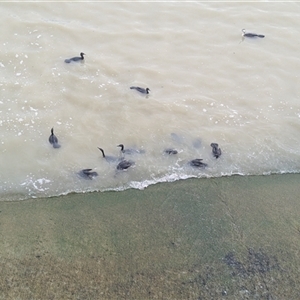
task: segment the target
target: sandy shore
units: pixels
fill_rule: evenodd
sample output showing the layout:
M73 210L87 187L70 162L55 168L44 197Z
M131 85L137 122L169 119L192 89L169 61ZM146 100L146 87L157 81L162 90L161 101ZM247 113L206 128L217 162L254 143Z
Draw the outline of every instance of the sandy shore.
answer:
M300 267L300 174L289 175L255 176L246 177L236 176L213 179L193 179L151 186L143 191L133 190L118 192L75 194L57 198L40 199L18 202L0 202L1 243L0 248L0 299L300 299L299 273Z

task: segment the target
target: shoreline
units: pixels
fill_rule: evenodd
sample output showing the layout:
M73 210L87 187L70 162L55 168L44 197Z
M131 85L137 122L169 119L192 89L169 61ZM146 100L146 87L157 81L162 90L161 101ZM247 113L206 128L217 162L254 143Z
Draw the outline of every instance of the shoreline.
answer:
M0 299L100 299L184 299L227 299L246 299L258 297L262 299L296 299L300 297L300 289L297 284L299 269L300 223L299 183L300 173L262 176L235 176L215 178L190 179L152 185L143 190L128 190L120 192L103 192L80 194L71 194L59 197L0 203L1 232L0 261L3 271L0 277Z

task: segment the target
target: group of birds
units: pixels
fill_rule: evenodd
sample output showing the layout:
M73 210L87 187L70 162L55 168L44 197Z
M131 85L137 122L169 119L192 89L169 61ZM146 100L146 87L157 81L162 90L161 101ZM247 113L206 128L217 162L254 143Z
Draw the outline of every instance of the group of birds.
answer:
M119 171L124 171L131 167L135 165L134 161L129 159L125 159L124 155L141 154L145 153L145 150L141 149L126 149L122 143L116 146L120 148L121 156L110 156L106 155L103 149L99 147L98 148L101 152L104 159L109 163L117 163L116 170ZM78 174L82 177L86 179L92 179L99 174L91 169L82 169ZM203 159L196 158L188 162L191 167L203 168L207 167L207 164L203 162ZM54 128L51 128L51 134L49 138L49 142L54 148L58 148L62 147L58 143L58 139L54 133ZM211 143L212 150L212 154L216 159L221 156L222 152L217 143ZM179 152L175 149L171 148L164 149L165 154L171 155L175 155Z
M84 57L85 53L81 52L79 57L74 57L67 59L65 59L65 63L71 63L72 61L76 62L83 61L84 59ZM148 88L143 88L135 86L131 86L130 89L132 89L136 90L141 93L144 94L149 94L150 89Z
M135 164L135 161L125 159L124 156L119 157L111 156L107 156L102 148L98 147L98 148L102 153L103 158L110 163L113 162L117 163L116 170L126 170ZM82 169L78 174L82 177L86 179L92 179L98 175L98 173L89 169ZM121 154L130 154L143 153L146 151L139 149L125 149L123 144L120 144L116 147L120 147ZM203 162L203 159L197 158L189 161L189 165L199 168L203 168L207 167L207 164ZM49 139L50 144L55 148L59 148L61 147L56 136L54 134L54 130L52 127L51 132ZM221 156L222 152L217 143L211 143L212 151L212 155L217 159ZM244 29L242 29L242 36L252 38L264 38L265 36L261 34L252 33L248 32ZM65 59L65 63L78 62L83 61L85 53L81 52L79 57L74 57L67 59ZM131 86L130 89L133 89L143 94L149 94L150 89L136 86ZM179 152L177 150L172 148L164 149L164 153L170 155L175 155Z

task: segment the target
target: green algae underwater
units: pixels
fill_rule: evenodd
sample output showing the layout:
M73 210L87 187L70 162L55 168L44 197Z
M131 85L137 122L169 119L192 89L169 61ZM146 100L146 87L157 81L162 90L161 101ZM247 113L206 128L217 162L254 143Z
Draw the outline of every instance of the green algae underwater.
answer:
M37 199L25 201L0 203L1 244L0 249L0 299L300 299L299 277L300 221L300 174L295 174L263 176L236 176L208 179L193 179L153 185L143 190L130 190L118 192L75 194L54 198Z

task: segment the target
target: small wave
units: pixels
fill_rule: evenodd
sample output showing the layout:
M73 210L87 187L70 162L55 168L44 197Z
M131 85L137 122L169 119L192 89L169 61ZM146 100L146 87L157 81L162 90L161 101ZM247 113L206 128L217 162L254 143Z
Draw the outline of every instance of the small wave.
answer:
M278 171L250 172L246 173L229 171L231 172L210 173L209 171L196 173L187 173L182 169L177 169L177 170L161 176L156 176L152 175L153 178L141 180L131 180L123 182L112 182L111 186L105 187L99 186L99 181L96 180L85 182L79 185L73 184L68 186L62 185L58 188L55 184L55 180L51 180L45 177L35 178L31 175L27 176L26 180L19 185L23 189L21 190L12 188L10 190L3 190L1 197L3 201L17 201L30 199L43 198L58 197L68 195L73 193L76 194L80 194L98 192L112 192L110 191L120 192L131 189L143 190L152 185L163 183L174 182L180 180L184 180L192 178L214 178L236 176L267 176L275 174L288 174L299 173L299 170L289 171L276 170ZM85 184L89 182L89 186Z

